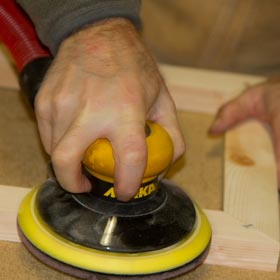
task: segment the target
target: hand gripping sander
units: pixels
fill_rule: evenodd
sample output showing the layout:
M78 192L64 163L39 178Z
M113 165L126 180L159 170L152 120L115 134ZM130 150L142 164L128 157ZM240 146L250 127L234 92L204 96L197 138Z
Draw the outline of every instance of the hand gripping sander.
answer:
M98 139L86 151L83 162L83 170L90 180L93 187L91 193L73 194L65 191L59 184L55 178L48 179L44 184L31 190L21 203L18 214L18 228L19 234L27 249L43 262L59 270L84 279L169 279L193 269L203 261L207 254L211 239L211 229L207 218L201 209L181 189L165 179L159 180L160 176L170 164L173 151L171 139L165 130L158 124L151 122L147 122L146 129L146 138L148 150L148 157L147 166L140 189L133 199L128 202L121 202L115 197L113 177L114 171L114 161L112 149L109 141L105 139ZM20 83L32 105L41 81L51 61L49 51L43 48L37 38L33 26L22 13L13 1L4 1L0 5L0 22L6 28L1 28L0 39L7 45L16 61L20 74Z
M142 184L136 196L129 202L118 201L115 196L113 180L114 162L112 148L108 140L100 139L93 143L87 150L83 161L86 174L92 183L93 189L90 193L72 194L63 190L55 179L50 179L41 186L32 190L23 201L19 209L18 218L19 231L23 241L35 255L44 261L46 255L52 259L63 263L64 270L60 266L60 270L67 272L67 268L74 267L90 272L114 275L124 275L128 276L158 274L168 271L164 277L178 274L180 270L184 272L199 264L206 254L211 238L211 230L206 217L198 206L179 188L167 180L158 181L158 175L166 169L172 158L172 142L166 131L156 123L147 123L149 133L146 138L148 149L148 161ZM44 252L43 258L37 255L36 251Z

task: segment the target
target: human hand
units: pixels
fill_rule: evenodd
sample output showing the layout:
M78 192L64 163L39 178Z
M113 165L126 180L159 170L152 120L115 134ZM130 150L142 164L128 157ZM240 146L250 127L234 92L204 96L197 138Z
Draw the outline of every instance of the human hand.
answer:
M145 48L135 28L131 22L125 19L115 18L97 23L74 34L62 42L57 55L42 84L35 100L35 110L41 139L46 151L50 155L56 176L61 185L70 192L86 192L91 190L91 184L81 171L81 164L85 151L90 144L99 138L107 138L112 144L115 162L115 192L118 199L123 200L128 200L134 196L139 188L146 165L147 154L145 137L145 126L146 120L155 121L164 127L172 138L174 146L174 162L184 151L184 142L179 127L176 115L176 108L154 61Z
M270 124L273 133L275 153L278 169L278 181L280 181L280 78L271 78L264 82L246 89L241 95L230 101L221 107L212 126L209 131L212 134L219 134L224 132L242 121L250 118L254 118L262 122Z

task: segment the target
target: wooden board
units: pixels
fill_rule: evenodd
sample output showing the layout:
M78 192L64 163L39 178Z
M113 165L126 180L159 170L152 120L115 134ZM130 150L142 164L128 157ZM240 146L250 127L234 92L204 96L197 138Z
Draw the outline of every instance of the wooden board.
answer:
M274 240L279 241L279 228L278 201L276 167L273 148L272 148L270 136L265 127L255 121L250 121L228 132L226 136L225 150L224 203L224 212L241 221L248 226L256 229Z
M224 223L225 228L230 228L234 223L236 228L222 234L228 242L222 243L222 236L216 245L212 247L210 258L206 262L233 266L276 271L279 258L279 213L277 181L276 166L272 144L271 137L267 128L257 121L248 121L226 133L225 138L224 185L223 215L231 218L231 222ZM164 65L161 68L172 95L178 108L181 109L202 112L212 114L216 113L220 106L234 96L241 93L248 86L263 81L263 77L218 72L212 71L188 69L187 68ZM250 229L247 241L243 242L240 238L244 232L244 228ZM212 226L223 216L213 215L211 220ZM212 228L218 230L214 236L214 245L221 228L217 226ZM248 250L247 244L252 244L253 241L254 254L251 256L252 248ZM269 249L266 253L262 250L265 248ZM256 262L256 256L262 257ZM254 241L257 236L262 239ZM219 257L211 258L217 253ZM236 250L233 256L232 247ZM230 232L236 232L232 236Z
M181 67L161 64L160 68L163 75L174 100L178 109L212 114L215 114L221 105L235 96L241 93L248 86L255 84L264 80L264 78L260 76L247 75L243 74L237 74L215 71L204 70L185 67Z
M224 202L223 211L206 211L213 229L213 243L206 263L262 270L276 271L279 254L279 224L277 194L276 167L273 156L273 151L269 135L266 130L260 123L251 122L240 126L226 134L224 181ZM180 109L214 114L221 104L240 92L249 84L253 84L262 80L264 78L245 75L240 75L198 70L162 65L161 69L179 110ZM16 233L15 220L19 201L26 192L25 188L0 186L0 236L1 240L19 241ZM18 85L11 79L8 87L17 89Z

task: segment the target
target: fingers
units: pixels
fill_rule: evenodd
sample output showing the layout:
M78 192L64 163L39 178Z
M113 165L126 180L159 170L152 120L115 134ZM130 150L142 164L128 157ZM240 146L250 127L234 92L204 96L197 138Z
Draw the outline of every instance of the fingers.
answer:
M108 136L113 148L115 163L115 167L114 184L116 196L119 200L126 201L130 200L137 192L141 184L146 166L147 158L146 136L144 126L145 121L137 124L133 123L119 127L112 132L112 136ZM99 138L99 133L95 134L91 133L89 138L87 129L79 127L71 127L63 137L54 150L51 157L56 176L63 188L70 192L75 193L87 192L91 190L91 185L87 178L81 173L81 163L86 149L95 139Z
M264 90L262 85L254 87L248 89L238 97L230 101L221 107L217 114L214 122L208 131L212 134L219 134L224 132L228 129L236 125L242 121L249 118L254 117L260 119L264 119L265 112L262 97Z
M185 141L181 130L178 122L177 118L160 118L159 122L165 129L168 133L172 140L173 144L173 156L172 163L182 156L185 151L186 147Z
M68 191L74 193L78 193L87 192L91 190L91 185L89 181L86 177L82 172L82 162L84 155L84 153L88 146L98 138L98 131L91 129L85 125L80 124L76 121L64 135L56 146L52 153L51 158L52 162L55 172L55 174L62 187Z
M173 162L177 160L185 151L185 143L183 135L178 121L176 108L175 104L170 95L166 86L164 84L156 102L156 104L152 109L149 114L149 119L156 122L165 128L172 140L174 149L173 156Z
M90 185L87 179L82 175L81 164L85 150L92 142L101 137L109 139L113 147L115 162L115 190L117 197L121 200L128 200L136 194L141 183L147 160L146 136L144 127L146 119L150 119L148 110L152 111L153 120L165 127L174 142L174 160L180 156L184 149L184 141L178 125L175 106L166 90L159 93L161 82L156 66L139 39L138 33L130 28L126 29L125 23L113 25L112 21L99 25L94 29L89 29L80 32L66 39L61 46L56 58L56 62L42 95L38 102L38 120L42 140L46 149L50 154L57 178L61 185L70 192L82 192L90 190Z
M278 183L280 187L280 112L279 114L280 94L279 80L277 81L268 81L247 89L243 94L224 105L219 111L214 122L209 131L211 134L218 134L223 132L244 120L249 118L253 118L270 123L273 133L275 153L277 164Z
M75 130L75 125L72 125L74 109L76 102L73 102L73 98L70 103L64 96L69 92L69 89L63 90L63 88L50 100L50 95L49 88L42 87L41 95L37 95L35 107L40 136L46 151L50 155L56 176L62 187L68 191L73 193L89 191L91 189L90 184L81 171L81 162L84 152L87 147L87 142L85 143L79 139L80 132ZM47 90L47 94L45 94L44 90Z
M47 109L41 106L36 106L35 104L35 111L38 127L39 132L42 143L47 154L50 155L51 153L51 147L52 131L52 127L51 122L45 114L44 112Z
M35 105L34 103L35 112L41 139L45 149L48 154L51 154L54 145L59 139L58 135L65 131L69 126L69 120L71 120L70 116L73 110L71 110L71 103L76 104L74 101L68 102L69 98L67 99L70 91L74 92L75 84L77 84L73 80L65 78L60 81L59 78L60 76L56 69L56 65L55 61L54 61L46 74L38 92L35 99ZM63 127L62 123L65 123L64 127ZM59 124L58 126L55 124Z
M137 192L141 184L146 166L147 158L147 150L145 130L145 120L137 123L132 123L123 125L116 130L110 140L112 144L115 162L114 182L115 192L116 196L119 200L126 201L130 200Z

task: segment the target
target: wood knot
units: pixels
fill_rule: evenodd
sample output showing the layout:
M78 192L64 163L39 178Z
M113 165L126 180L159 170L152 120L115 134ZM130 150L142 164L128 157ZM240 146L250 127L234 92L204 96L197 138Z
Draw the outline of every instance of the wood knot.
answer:
M235 153L232 153L230 156L230 160L231 160L236 163L240 165L247 166L251 166L255 165L255 162L250 158L248 156Z

